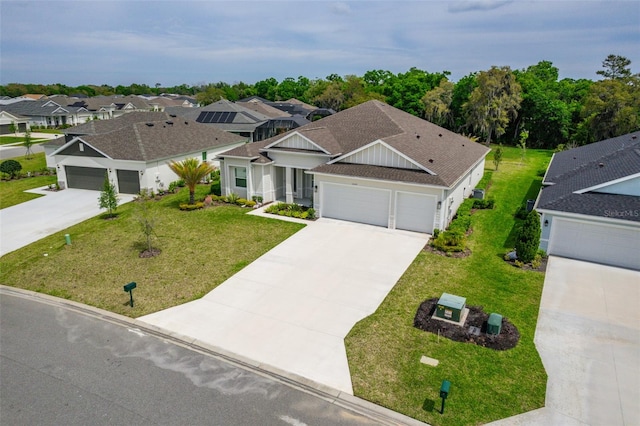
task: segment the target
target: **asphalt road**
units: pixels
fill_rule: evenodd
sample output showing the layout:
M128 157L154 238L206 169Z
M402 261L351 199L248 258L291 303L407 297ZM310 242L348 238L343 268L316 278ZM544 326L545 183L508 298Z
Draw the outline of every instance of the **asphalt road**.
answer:
M21 157L25 156L26 152L26 148L22 146L18 145L19 146L0 146L0 159L4 160L5 159L12 158ZM34 153L44 152L44 149L41 144L35 144L31 147L31 151Z
M139 329L105 320L90 312L84 313L77 309L1 291L0 307L0 423L8 425L144 425L155 424L188 425L358 425L386 423L357 412L349 406L303 387L298 388L269 376L231 363L217 357L182 346Z

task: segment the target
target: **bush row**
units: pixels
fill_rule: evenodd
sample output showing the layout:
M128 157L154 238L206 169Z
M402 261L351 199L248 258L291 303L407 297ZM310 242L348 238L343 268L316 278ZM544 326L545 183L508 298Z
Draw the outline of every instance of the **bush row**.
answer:
M293 217L302 219L306 219L310 220L315 218L315 210L312 208L293 203L294 204L280 203L276 203L266 208L265 212L282 216Z

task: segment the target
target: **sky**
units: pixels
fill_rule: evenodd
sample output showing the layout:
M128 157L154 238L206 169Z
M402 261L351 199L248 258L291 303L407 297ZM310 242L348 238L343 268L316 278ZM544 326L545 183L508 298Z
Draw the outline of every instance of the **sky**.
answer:
M634 73L640 72L640 1L553 0L401 1L264 1L122 0L45 1L0 0L0 84L16 83L63 84L70 86L88 84L129 85L133 83L167 87L184 84L191 86L218 82L251 84L272 77L280 81L288 77L326 78L329 74L362 76L368 70L388 70L395 74L405 72L414 67L430 72L449 71L454 82L470 73L506 65L514 69L524 69L543 60L550 61L559 69L561 78L597 80L604 59L610 54L625 56L632 61L631 68Z

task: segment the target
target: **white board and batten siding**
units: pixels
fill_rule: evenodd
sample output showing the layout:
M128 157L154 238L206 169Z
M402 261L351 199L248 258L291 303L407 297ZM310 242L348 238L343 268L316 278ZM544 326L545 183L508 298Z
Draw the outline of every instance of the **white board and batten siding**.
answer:
M377 143L358 151L341 159L340 162L371 165L396 168L418 170L422 169L405 157L394 151L381 143Z
M317 151L322 152L322 150L316 145L312 143L307 139L303 137L298 134L292 134L291 136L285 139L278 142L274 147L282 148L299 149L313 151Z
M601 222L596 223L588 221L554 217L549 239L548 254L633 269L640 270L640 227L619 225Z

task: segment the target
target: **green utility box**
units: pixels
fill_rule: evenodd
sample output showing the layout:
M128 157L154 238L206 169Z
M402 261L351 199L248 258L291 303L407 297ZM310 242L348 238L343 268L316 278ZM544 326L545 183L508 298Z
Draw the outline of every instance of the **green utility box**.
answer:
M459 322L466 305L466 298L446 293L444 292L438 301L436 308L436 316L443 319Z
M495 313L491 313L488 320L487 325L487 334L492 335L496 335L500 334L501 330L502 322L502 315Z

